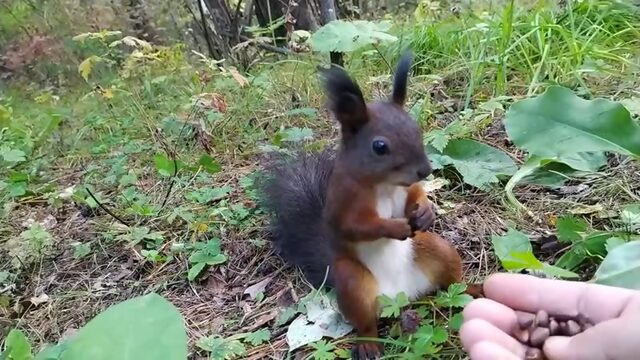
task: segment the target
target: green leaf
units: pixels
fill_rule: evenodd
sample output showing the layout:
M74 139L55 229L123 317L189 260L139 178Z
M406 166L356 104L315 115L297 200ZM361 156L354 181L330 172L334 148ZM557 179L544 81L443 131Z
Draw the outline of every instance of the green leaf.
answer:
M603 99L585 100L577 96L569 89L558 86L551 86L542 95L514 103L507 112L504 119L505 130L515 145L533 155L564 162L568 156L584 152L603 152L608 151L640 157L640 125L632 120L629 112L620 104Z
M505 153L498 149L483 143L469 139L455 139L449 141L444 150L439 155L436 149L429 151L435 170L439 165L453 165L463 177L464 182L473 186L483 189L489 184L499 182L498 177L512 175L517 171L517 167L511 158Z
M409 300L407 296L404 292L400 292L395 298L391 298L385 295L380 296L379 301L383 307L381 317L386 318L392 317L396 317L400 316L401 309L406 306L410 304Z
M338 52L349 53L371 45L377 45L384 42L392 42L398 39L386 32L391 28L391 23L387 22L374 23L369 21L359 20L352 21L334 20L325 25L319 29L311 36L310 41L311 46L314 51L323 52Z
M640 228L640 204L632 204L625 206L622 210L620 214L620 221L627 226L631 227L631 230L635 230Z
M233 339L226 339L215 336L208 337L199 339L196 343L197 346L206 351L210 352L210 360L224 360L235 359L246 354L246 348L239 340Z
M26 161L26 154L22 151L17 149L13 149L6 147L2 147L4 148L0 148L0 156L2 156L5 161L14 163Z
M74 246L74 250L73 254L74 258L79 259L84 257L90 254L91 250L91 248L90 244L84 243L79 243L75 245Z
M206 265L206 263L202 262L198 263L196 263L189 269L188 274L188 279L189 281L193 281L202 271Z
M632 241L615 247L605 258L600 265L591 281L601 284L626 288L640 290L640 241Z
M305 140L309 140L313 138L313 131L308 128L303 128L294 127L288 128L283 130L279 132L281 141L294 142L300 142Z
M26 194L27 192L27 183L25 182L15 182L7 185L5 189L6 189L10 196L15 197L20 197Z
M200 157L198 163L201 167L202 166L205 171L211 174L213 174L217 173L221 171L221 165L210 156L206 154L205 154Z
M159 173L163 176L169 177L175 175L175 168L176 166L174 162L162 154L158 154L154 156L154 162L155 166Z
M574 242L582 239L582 234L587 230L588 226L588 222L571 215L567 215L559 218L556 223L557 235L558 239L562 242Z
M63 354L62 360L83 360L87 359L98 360L128 359L143 360L171 359L180 360L187 358L187 336L183 320L179 312L173 305L158 294L152 293L147 295L137 297L111 306L91 320L67 341L66 350Z
M33 357L30 343L23 332L16 329L12 329L7 336L5 340L5 351L0 354L0 358L4 357L9 360L29 360L33 359Z
M449 286L446 292L440 291L436 298L436 303L438 306L453 307L463 307L467 305L473 298L469 294L465 294L466 284L456 283L449 285Z
M257 346L269 341L271 338L271 334L269 330L267 329L261 329L248 334L247 334L245 338L245 342L247 342L254 346Z
M524 234L514 229L509 228L506 234L502 236L492 235L492 242L496 256L500 259L502 266L506 269L512 271L519 271L525 269L532 269L541 270L547 274L553 276L570 278L579 277L574 273L551 265L545 264L538 260L533 253L529 238Z
M215 265L223 263L227 260L226 256L223 254L219 254L213 255L201 252L196 252L190 256L189 261L192 263L202 263L208 265Z
M551 161L540 167L535 169L531 174L524 177L521 181L523 183L539 185L554 188L562 186L569 180L581 178L591 173L593 171L585 171L577 170L564 163Z
M449 320L449 325L451 329L455 331L459 331L461 327L464 320L463 315L460 311L459 313L454 314Z
M623 239L618 237L612 237L608 239L606 243L606 248L607 252L611 252L613 249L626 243L626 242L628 242Z
M332 360L336 358L333 352L335 349L334 345L323 340L317 341L308 345L314 349L315 349L312 355L312 359L325 360Z
M440 129L430 131L426 136L426 140L439 152L442 153L447 145L450 139L450 137L444 130Z

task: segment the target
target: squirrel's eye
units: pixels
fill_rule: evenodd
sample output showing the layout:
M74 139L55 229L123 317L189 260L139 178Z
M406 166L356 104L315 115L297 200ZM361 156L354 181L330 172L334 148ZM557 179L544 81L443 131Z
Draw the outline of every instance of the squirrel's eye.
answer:
M389 151L388 146L385 141L381 140L374 140L372 146L372 147L374 151L377 155L384 155L388 153Z

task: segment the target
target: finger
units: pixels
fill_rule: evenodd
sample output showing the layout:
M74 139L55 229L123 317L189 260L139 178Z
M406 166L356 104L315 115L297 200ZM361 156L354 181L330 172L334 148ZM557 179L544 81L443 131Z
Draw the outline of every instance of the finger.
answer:
M502 331L508 334L514 329L517 323L517 317L515 311L504 305L489 299L483 298L473 300L473 301L467 305L463 311L463 318L465 322L474 319L482 319L492 324Z
M470 350L469 355L472 360L520 360L520 358L509 351L492 342L483 341L478 343Z
M465 350L470 353L473 348L478 344L482 342L488 342L493 343L511 353L519 358L523 358L525 353L525 346L494 325L482 319L476 319L478 318L464 322L459 333Z
M636 292L626 289L579 282L543 279L528 275L512 274L495 274L488 278L484 285L485 295L492 299L516 310L535 312L542 309L553 315L561 315L576 316L580 313L586 316L595 323L617 317L623 310L625 306L633 296L637 296Z
M640 333L640 315L637 315L605 321L579 334L572 337L565 337L555 336L547 339L544 346L544 351L549 360L594 360L617 359L629 359L638 358L637 334Z

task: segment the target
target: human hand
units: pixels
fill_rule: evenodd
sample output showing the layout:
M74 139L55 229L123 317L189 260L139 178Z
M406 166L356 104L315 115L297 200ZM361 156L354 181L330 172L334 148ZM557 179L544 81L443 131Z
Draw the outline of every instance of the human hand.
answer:
M497 274L488 278L483 288L486 298L474 300L463 311L464 321L461 331L461 337L465 350L469 353L472 360L514 360L525 359L526 347L510 335L517 326L515 310L535 313L539 310L543 310L554 316L576 316L582 313L596 325L572 337L560 336L550 336L544 344L543 350L548 360L619 360L636 359L640 357L640 292L626 289L579 282L543 279L527 275L505 274Z

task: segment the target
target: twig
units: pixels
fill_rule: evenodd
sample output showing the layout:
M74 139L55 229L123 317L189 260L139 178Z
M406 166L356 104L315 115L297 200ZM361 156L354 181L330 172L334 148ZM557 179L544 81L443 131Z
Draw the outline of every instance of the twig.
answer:
M380 51L378 47L374 44L372 44L374 48L378 53L385 63L391 72L393 72L393 68L384 56Z
M92 193L89 189L88 187L84 187L90 196L102 210L103 210L109 215L125 226L129 227L130 225L122 219L116 215L100 202Z

